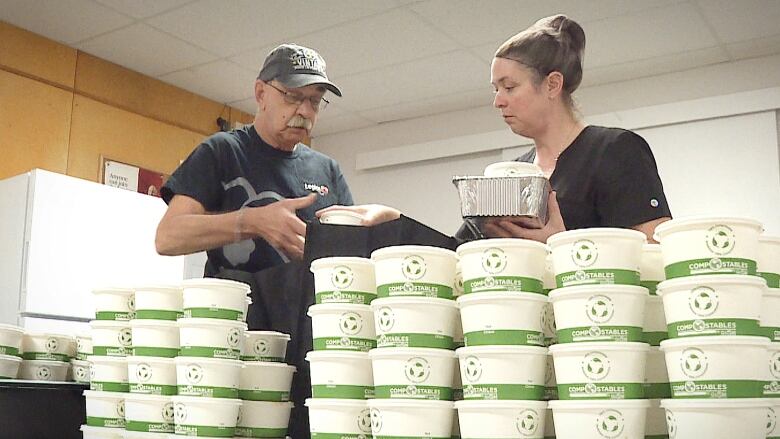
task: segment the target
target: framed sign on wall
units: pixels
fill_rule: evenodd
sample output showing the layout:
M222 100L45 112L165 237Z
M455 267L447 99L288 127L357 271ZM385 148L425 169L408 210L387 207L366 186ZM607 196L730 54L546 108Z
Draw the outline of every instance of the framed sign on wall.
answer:
M101 157L101 183L110 186L141 193L153 196L160 197L160 190L163 184L166 182L169 175L137 166Z

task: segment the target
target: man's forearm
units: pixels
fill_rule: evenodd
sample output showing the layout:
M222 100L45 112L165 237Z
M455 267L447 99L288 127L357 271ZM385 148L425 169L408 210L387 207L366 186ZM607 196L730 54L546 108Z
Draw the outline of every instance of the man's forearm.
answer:
M165 219L158 228L155 242L158 254L171 256L184 255L220 247L248 237L245 228L241 225L243 213L241 210L222 214L184 214Z

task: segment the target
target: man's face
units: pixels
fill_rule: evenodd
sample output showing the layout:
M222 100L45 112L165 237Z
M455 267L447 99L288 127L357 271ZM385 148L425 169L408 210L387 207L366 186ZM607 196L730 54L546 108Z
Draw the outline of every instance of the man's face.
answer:
M292 151L297 143L310 136L316 121L318 113L313 102L319 102L327 90L323 86L315 84L299 88L289 89L275 81L266 82L258 80L255 85L255 92L256 100L262 112L260 120L260 134L262 138L273 146L286 151Z

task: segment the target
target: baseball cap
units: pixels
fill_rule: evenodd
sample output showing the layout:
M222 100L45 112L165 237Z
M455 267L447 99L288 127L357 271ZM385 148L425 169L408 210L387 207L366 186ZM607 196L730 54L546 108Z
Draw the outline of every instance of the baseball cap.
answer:
M340 89L334 84L328 80L325 70L326 64L323 58L313 49L293 44L282 44L271 51L265 60L259 74L258 79L265 81L276 80L289 88L297 88L315 84L321 84L338 96L342 96Z

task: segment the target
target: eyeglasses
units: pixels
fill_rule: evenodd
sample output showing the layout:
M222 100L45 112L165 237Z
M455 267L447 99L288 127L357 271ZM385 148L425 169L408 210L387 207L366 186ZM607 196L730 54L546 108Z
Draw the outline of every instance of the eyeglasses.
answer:
M308 100L315 112L325 109L329 103L329 101L323 97L306 97L296 93L281 89L275 86L270 81L265 83L270 86L282 94L285 102L291 104L298 106L302 105L304 101Z

